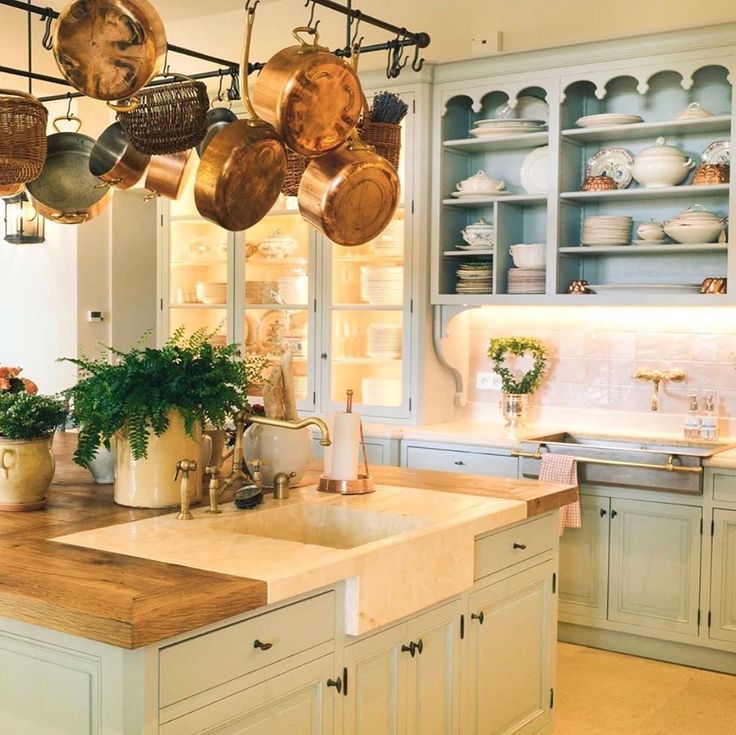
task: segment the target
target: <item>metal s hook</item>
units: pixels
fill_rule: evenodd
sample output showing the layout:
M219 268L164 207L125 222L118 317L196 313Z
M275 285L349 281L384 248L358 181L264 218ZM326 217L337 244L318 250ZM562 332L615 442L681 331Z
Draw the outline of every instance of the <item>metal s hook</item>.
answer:
M305 3L305 8L311 4L310 16L306 26L311 34L313 34L316 32L321 21L319 20L315 21L316 2L313 0L307 0Z
M419 45L415 42L415 47L414 54L411 65L412 71L419 72L423 67L425 60L423 57L420 57L420 49Z
M360 25L362 18L362 14L360 10L355 10L355 21L354 31L350 43L350 47L351 49L355 47L357 42L358 47L362 44L363 36L358 41L358 36Z
M65 118L68 120L72 120L74 118L71 114L72 97L71 92L67 92L67 98L68 102L67 107Z
M403 69L409 61L408 56L404 58L404 45L401 40L402 36L406 36L407 32L405 28L401 28L396 38L390 44L388 54L388 59L386 72L387 78L394 79L398 77Z
M239 69L234 67L230 69L231 82L230 86L227 92L227 97L229 101L232 101L240 99L239 81Z
M256 9L260 2L260 0L246 0L245 7L245 11L249 13L254 13Z
M52 40L52 28L53 18L51 14L54 11L49 7L45 7L43 14L40 15L39 20L43 22L45 21L45 25L44 34L41 42L44 49L51 50L53 45Z
M218 69L218 75L219 79L218 88L216 99L219 103L223 101L222 93L223 83L223 69Z

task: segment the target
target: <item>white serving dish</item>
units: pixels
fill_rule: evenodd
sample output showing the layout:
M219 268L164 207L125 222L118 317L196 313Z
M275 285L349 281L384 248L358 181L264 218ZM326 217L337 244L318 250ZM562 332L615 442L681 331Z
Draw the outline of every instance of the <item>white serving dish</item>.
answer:
M664 223L664 231L670 238L679 243L686 244L716 243L725 226L723 222L707 223L709 222L697 223L679 222L671 220Z
M637 228L636 232L640 239L644 241L650 241L654 242L663 241L665 238L665 232L662 224L652 219L651 221L640 224Z
M688 107L674 115L673 120L679 120L677 121L707 118L714 116L714 113L701 107L700 103L693 102L688 105Z
M470 177L457 183L456 188L461 195L491 195L497 192L505 189L505 183L503 180L492 178L480 169L477 173Z
M512 257L515 267L522 269L536 269L544 267L546 260L546 244L540 243L523 243L509 246L509 252Z
M267 238L262 241L258 244L258 252L267 257L272 258L282 258L294 254L298 249L298 242L293 238L287 235L282 230L277 229Z
M643 118L635 114L607 113L602 113L584 116L576 120L575 124L579 127L585 128L609 126L638 123L643 122Z
M461 234L465 242L471 246L480 247L489 247L493 245L495 240L495 228L493 224L486 222L482 217L480 220L472 224L461 230Z
M659 137L656 145L643 150L637 155L631 168L631 172L635 180L646 188L660 188L674 186L682 182L695 164L678 148L666 145L664 137Z

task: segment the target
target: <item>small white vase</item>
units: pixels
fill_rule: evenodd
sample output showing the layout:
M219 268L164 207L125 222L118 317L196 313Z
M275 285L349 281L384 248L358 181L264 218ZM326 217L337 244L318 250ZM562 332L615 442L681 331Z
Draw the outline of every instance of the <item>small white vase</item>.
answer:
M308 426L297 430L253 424L244 433L244 453L246 460L260 459L265 463L262 476L262 483L264 487L270 488L274 486L274 476L280 472L288 474L295 473L289 482L292 487L298 484L307 470L311 456L312 436Z
M96 451L95 455L89 464L88 468L96 484L112 484L115 479L115 459L112 451L101 445Z

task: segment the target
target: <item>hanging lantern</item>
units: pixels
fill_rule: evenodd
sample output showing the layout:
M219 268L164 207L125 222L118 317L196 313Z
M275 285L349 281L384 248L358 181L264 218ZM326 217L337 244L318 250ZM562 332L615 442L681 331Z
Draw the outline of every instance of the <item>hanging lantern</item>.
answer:
M14 244L27 244L42 243L46 240L44 234L45 226L45 219L35 210L24 191L16 195L5 198L5 241Z

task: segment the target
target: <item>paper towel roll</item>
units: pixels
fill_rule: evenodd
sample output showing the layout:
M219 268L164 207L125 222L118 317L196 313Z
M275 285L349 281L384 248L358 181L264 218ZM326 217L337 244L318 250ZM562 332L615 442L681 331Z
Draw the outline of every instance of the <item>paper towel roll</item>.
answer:
M323 475L328 478L331 477L333 451L335 438L335 420L336 412L331 411L324 414L324 419L329 431L332 443L328 446L324 447L323 460Z
M338 480L357 480L358 472L360 433L360 424L361 418L359 414L349 413L337 413L334 417L334 433L332 433L332 447L330 467L328 478Z

